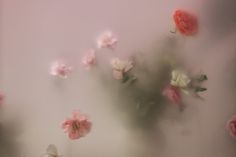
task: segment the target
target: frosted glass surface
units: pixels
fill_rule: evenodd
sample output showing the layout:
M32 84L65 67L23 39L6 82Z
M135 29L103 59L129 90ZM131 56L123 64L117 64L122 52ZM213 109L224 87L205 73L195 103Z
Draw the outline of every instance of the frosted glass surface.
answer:
M227 21L222 27L224 31L220 34L216 24L209 20L210 16L207 12L213 2L208 1L180 0L165 1L161 0L54 0L0 0L0 88L6 96L2 114L3 119L8 125L17 127L14 133L7 131L3 136L13 144L0 143L2 145L7 147L0 156L8 157L25 157L40 156L44 154L48 145L53 143L57 146L59 153L66 157L112 157L150 157L154 156L165 157L234 157L236 153L235 143L225 130L226 121L236 112L235 95L235 75L234 66L236 49L235 44L236 34L234 30L229 31ZM125 124L123 118L116 111L115 105L120 103L124 100L117 100L105 84L96 74L84 70L81 66L80 60L86 49L96 47L96 38L98 34L107 29L115 32L119 39L119 46L115 52L97 52L108 58L115 53L119 55L131 55L139 51L148 52L151 47L163 45L166 37L175 36L169 32L173 29L172 15L174 10L180 8L186 8L195 12L201 19L201 32L197 37L181 38L184 45L178 55L184 59L188 68L208 73L209 80L206 84L209 90L203 94L204 101L189 98L186 101L188 105L184 111L180 112L173 107L169 106L164 110L156 124L157 129L154 143L150 143L148 139L140 138L139 133ZM88 115L93 123L92 131L89 135L78 140L70 140L60 127L62 121L75 109L80 109ZM66 80L56 79L49 75L49 64L57 58L64 58L76 67L75 72Z

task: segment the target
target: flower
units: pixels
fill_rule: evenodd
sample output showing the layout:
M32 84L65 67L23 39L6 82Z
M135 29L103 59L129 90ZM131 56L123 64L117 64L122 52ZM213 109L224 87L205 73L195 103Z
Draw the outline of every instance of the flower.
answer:
M133 68L133 62L128 60L123 60L123 61L118 58L115 58L111 60L111 63L113 71L113 78L117 79L118 80L122 80L124 78L124 74L125 74Z
M72 67L67 65L65 62L61 61L57 60L59 61L54 61L51 65L50 70L50 74L54 76L58 76L63 78L67 78L69 73L72 71Z
M61 155L58 155L57 149L55 145L51 144L47 147L46 154L42 157L61 157Z
M197 33L198 29L198 22L197 18L193 15L185 11L181 10L176 10L174 13L173 17L174 19L175 25L176 23L176 28L178 29L181 34L188 36L195 35Z
M3 104L5 97L5 95L4 94L0 92L0 105Z
M180 104L182 100L179 88L171 85L169 85L164 89L162 94L168 98L172 103L176 104Z
M90 49L86 52L88 53L82 58L82 63L85 67L89 68L94 65L96 64L96 60L95 51L94 49Z
M191 80L186 74L181 71L177 70L173 70L171 75L172 75L171 81L171 85L182 88L184 88L188 87L188 86L191 81Z
M90 132L92 124L87 117L78 111L76 111L72 113L72 117L70 118L68 118L63 122L62 127L67 134L68 132L68 137L73 140L78 139L85 136L86 135Z
M232 138L236 139L236 115L234 116L227 122L226 129L227 129L229 133Z
M97 44L98 48L107 48L114 49L115 45L117 44L118 40L115 36L111 31L106 31L104 32L99 36L97 40Z

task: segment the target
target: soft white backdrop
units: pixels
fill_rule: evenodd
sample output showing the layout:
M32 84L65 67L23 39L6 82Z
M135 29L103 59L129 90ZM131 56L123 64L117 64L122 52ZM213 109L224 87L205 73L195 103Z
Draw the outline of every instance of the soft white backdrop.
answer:
M173 28L171 16L174 10L178 8L186 8L204 18L205 2L192 0L175 0L169 1L157 0L54 0L0 0L0 88L7 95L3 114L10 119L17 116L21 127L17 140L20 145L20 153L16 156L23 157L42 156L48 144L53 143L57 145L60 153L68 157L82 156L87 157L130 157L128 149L139 149L143 144L132 136L132 132L121 124L119 117L116 117L112 107L113 101L106 89L94 76L83 70L80 66L80 59L85 49L95 47L96 36L102 31L109 29L113 30L119 37L119 46L115 53L124 55L136 51L148 49L156 40L172 35L168 32ZM209 75L210 80L207 84L208 90L204 96L206 101L187 100L190 105L183 113L177 113L173 107L167 110L162 120L158 124L165 142L160 141L157 147L157 157L234 157L236 144L228 135L224 128L225 123L230 116L236 112L236 108L234 90L230 88L229 82L233 76L229 63L234 62L235 44L235 35L225 36L213 42L209 36L210 29L204 25L204 20L202 20L201 33L195 38L184 39L184 51L180 54L184 57L191 68L202 70ZM70 141L60 128L60 124L72 111L78 108L88 114L93 122L92 132L85 138L75 141ZM48 70L50 62L58 58L64 58L76 66L76 70L68 80L56 81L49 75Z

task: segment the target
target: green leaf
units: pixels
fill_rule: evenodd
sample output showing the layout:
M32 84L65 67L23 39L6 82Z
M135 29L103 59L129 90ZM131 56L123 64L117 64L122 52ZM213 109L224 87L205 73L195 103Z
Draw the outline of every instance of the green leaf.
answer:
M200 87L196 87L195 90L195 92L203 92L207 90L207 88Z
M203 74L201 75L197 78L197 81L202 82L208 80L208 79L207 75Z
M124 74L124 76L122 80L122 83L126 83L129 79L130 78L128 74Z

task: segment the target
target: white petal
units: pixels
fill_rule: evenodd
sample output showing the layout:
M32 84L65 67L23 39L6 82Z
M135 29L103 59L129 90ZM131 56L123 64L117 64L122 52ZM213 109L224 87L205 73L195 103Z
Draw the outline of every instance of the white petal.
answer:
M58 154L56 146L52 144L50 144L47 149L46 151L48 155L57 156L58 156Z

